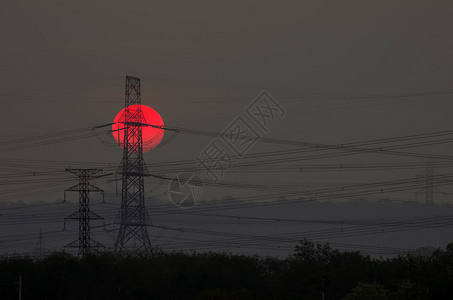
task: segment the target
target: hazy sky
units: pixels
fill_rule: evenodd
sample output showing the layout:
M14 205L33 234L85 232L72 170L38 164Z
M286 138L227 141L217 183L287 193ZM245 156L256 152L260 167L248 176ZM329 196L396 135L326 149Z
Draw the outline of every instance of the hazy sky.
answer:
M19 172L37 172L45 168L68 168L72 162L80 162L76 166L116 166L121 159L121 149L112 145L108 137L93 137L44 146L29 147L33 137L109 123L124 106L124 74L141 77L143 104L153 107L161 114L166 125L220 132L244 110L261 90L266 89L288 113L273 123L265 137L324 144L338 144L450 130L453 64L451 29L453 25L451 1L174 1L19 1L5 0L0 2L0 71L2 115L0 136L5 142L25 138L23 143L5 143L0 149L4 175ZM234 168L223 177L225 181L243 184L275 185L279 188L315 188L409 178L424 172L424 167L399 171L308 173L265 171L251 175ZM148 164L196 158L213 138L179 134L168 144L144 155ZM29 186L3 184L1 201L53 201L61 199L65 185L76 184L70 181L42 191L26 193ZM381 155L358 155L351 157L281 163L296 168L301 164L358 164L425 163L424 159ZM257 191L207 187L205 199L254 195ZM451 143L409 149L431 155L451 155ZM258 143L249 153L295 149L295 146ZM383 195L414 200L415 189L396 195ZM8 158L20 164L35 160L26 167L8 165ZM101 187L112 192L115 185L111 182ZM450 173L448 164L438 174ZM441 194L438 201L445 203L446 196ZM174 176L177 171L160 175Z
M452 68L450 28L453 22L450 17L453 5L448 1L286 1L229 1L223 4L210 1L180 1L175 3L147 1L113 3L105 1L66 3L55 1L1 1L1 100L3 104L2 135L7 139L108 123L123 106L124 74L142 77L143 102L160 112L166 124L221 131L263 89L268 90L288 111L286 118L274 126L272 136L283 136L296 140L335 143L443 130L449 127L449 103ZM105 157L105 149L92 144L93 155ZM76 159L71 152L54 154L58 157Z

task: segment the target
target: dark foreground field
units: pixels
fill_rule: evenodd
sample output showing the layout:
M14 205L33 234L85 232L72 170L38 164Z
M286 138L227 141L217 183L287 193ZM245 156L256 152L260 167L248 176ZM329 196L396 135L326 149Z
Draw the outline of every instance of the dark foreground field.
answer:
M320 245L302 241L292 256L282 259L266 257L233 255L226 253L167 253L156 251L149 255L138 257L119 257L109 253L101 253L79 258L63 253L57 253L38 260L27 258L12 258L0 260L0 299L18 299L19 275L22 279L22 299L412 299L452 299L453 291L453 244L449 244L445 249L439 249L429 256L418 256L408 255L387 259L373 259L358 252L341 252L332 249L327 245Z

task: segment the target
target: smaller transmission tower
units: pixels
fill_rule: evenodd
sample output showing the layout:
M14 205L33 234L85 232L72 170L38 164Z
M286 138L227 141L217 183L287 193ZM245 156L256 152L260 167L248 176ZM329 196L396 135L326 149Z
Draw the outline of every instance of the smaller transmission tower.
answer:
M30 253L33 256L39 259L41 259L44 257L44 253L48 251L43 249L43 237L42 230L40 227L38 237L35 248L32 249Z
M40 228L38 240L38 246L37 244L38 250L39 259L40 257L41 259L43 254L42 243L42 238L43 240L42 233L42 229Z
M425 187L425 204L428 205L433 205L434 203L434 182L433 161L428 159L426 168Z
M101 216L91 211L89 205L89 192L99 192L103 193L103 190L89 183L90 177L97 173L103 171L100 169L67 169L65 170L78 176L79 180L79 184L76 185L65 190L65 199L66 197L66 192L79 192L79 210L65 218L65 224L67 220L79 220L79 238L65 246L65 248L78 248L78 256L84 256L94 248L106 248L102 245L90 238L90 220L104 220Z
M416 176L417 178L417 182L420 184L424 185L423 191L419 191L415 193L418 195L423 195L425 199L425 205L433 205L434 203L434 169L433 167L434 163L432 159L428 159L426 163L426 168L424 173Z

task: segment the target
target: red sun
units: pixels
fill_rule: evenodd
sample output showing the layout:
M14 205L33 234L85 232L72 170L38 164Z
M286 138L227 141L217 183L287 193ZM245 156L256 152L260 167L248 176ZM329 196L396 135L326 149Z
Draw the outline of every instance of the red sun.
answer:
M161 141L164 134L164 130L157 128L152 126L159 126L163 126L164 124L162 119L160 115L153 109L147 106L143 105L132 105L128 107L130 114L134 114L139 108L142 111L143 119L141 122L147 124L151 126L142 126L143 153L149 151L155 148ZM117 144L123 147L124 138L124 134L125 108L118 113L115 118L113 122L112 129L112 133L115 140Z

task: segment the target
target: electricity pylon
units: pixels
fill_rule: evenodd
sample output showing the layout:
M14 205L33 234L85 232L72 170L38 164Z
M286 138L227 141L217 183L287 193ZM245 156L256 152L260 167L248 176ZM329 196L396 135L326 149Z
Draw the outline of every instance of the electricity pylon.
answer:
M146 122L140 106L130 110L131 105L141 105L140 79L135 77L126 76L125 99L125 105L123 131L124 131L122 144L123 148L123 156L119 171L122 175L122 201L120 211L120 226L115 245L115 252L118 254L132 254L145 253L151 251L151 244L146 226L150 224L148 214L145 207L144 188L144 178L148 173L143 157L143 149L142 128Z
M433 166L433 162L432 160L428 160L427 162L425 178L425 204L428 205L433 205L434 203L434 177Z
M40 227L39 232L38 239L35 248L34 247L30 254L40 259L44 258L43 257L44 251L42 246L43 237L42 230Z
M425 174L420 174L416 176L418 185L423 183L424 187L423 191L418 191L417 190L416 195L423 195L425 199L425 205L433 205L434 203L434 175L433 160L429 159L428 159L426 163L426 169L424 173Z
M79 210L65 218L65 224L67 220L79 220L79 238L65 246L65 248L78 248L78 256L84 256L92 250L90 249L99 248L105 248L105 247L91 238L90 233L90 220L104 220L101 216L91 211L89 205L89 192L104 192L103 190L89 183L90 177L95 174L101 171L101 169L67 169L67 171L78 176L79 180L79 184L76 185L65 190L65 197L67 192L72 192L79 191Z

